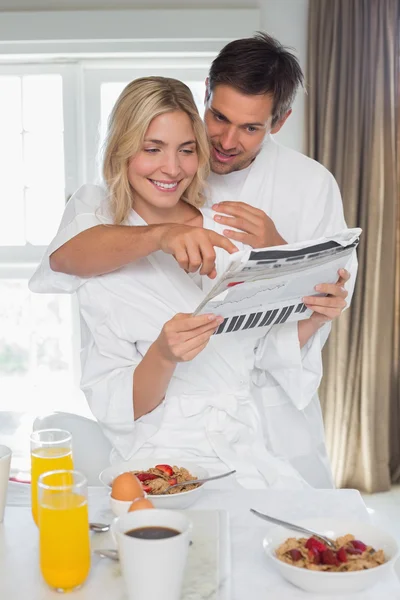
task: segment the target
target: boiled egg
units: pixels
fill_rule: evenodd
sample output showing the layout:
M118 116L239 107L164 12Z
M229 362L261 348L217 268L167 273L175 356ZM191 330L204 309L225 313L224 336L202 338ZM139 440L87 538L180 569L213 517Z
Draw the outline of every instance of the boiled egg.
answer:
M129 472L127 472L118 476L113 480L112 487L111 495L115 500L126 501L132 501L138 498L144 498L144 492L140 482L135 475Z
M152 502L147 498L142 498L134 501L131 505L128 510L128 512L137 511L135 510L149 509L154 508L154 506Z

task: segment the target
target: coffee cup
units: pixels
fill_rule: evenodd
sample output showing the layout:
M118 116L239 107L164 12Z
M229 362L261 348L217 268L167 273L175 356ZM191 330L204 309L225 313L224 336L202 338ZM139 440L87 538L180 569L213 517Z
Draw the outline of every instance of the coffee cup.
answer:
M184 514L178 511L163 509L144 509L123 514L112 522L111 532L118 547L119 556L123 575L129 600L137 600L142 598L148 600L180 600L184 573L190 540L191 522Z

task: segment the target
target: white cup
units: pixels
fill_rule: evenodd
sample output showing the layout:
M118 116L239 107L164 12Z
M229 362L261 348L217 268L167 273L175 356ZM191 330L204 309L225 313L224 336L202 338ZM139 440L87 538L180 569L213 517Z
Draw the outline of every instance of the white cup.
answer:
M11 458L12 452L10 448L4 445L0 445L0 523L3 521L7 495L8 483L10 471Z
M111 532L118 546L120 560L129 600L180 600L184 572L190 540L191 522L184 514L176 511L164 509L144 509L127 513L115 519L111 525ZM169 528L179 531L178 535L163 539L144 539L128 536L125 532L139 528L157 526Z

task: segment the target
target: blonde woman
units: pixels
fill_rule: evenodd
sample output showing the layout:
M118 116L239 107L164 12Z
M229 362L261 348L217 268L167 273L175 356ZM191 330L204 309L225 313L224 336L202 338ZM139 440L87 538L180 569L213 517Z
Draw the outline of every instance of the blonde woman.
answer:
M86 185L78 191L73 203L79 214L71 215L67 206L60 229L30 284L34 291L77 291L82 327L82 388L92 411L114 448L112 459L138 457L170 458L174 462L191 459L215 471L236 468L238 482L247 487L302 487L308 485L287 459L275 455L270 429L285 431L285 421L265 423L260 388L268 378L285 377L285 366L266 350L270 335L285 340L285 327L293 328L293 323L213 336L222 319L216 315L191 316L213 282L197 273L186 273L166 248L153 249L150 234L147 255L132 263L121 260L121 267L103 275L85 278L57 274L56 285L49 265L51 255L80 229L99 225L135 227L192 226L209 240L212 253L215 245L217 270L222 270L229 254L238 248L220 234L222 227L214 221L212 211L203 208L204 182L208 172L208 147L206 135L189 88L178 81L157 76L132 81L118 99L110 118L103 163L104 188ZM291 362L287 368L288 382L301 382L302 370ZM328 488L331 482L329 465L322 448L319 464ZM299 419L297 427L304 443L299 449L302 453L308 441ZM315 434L323 439L322 421Z

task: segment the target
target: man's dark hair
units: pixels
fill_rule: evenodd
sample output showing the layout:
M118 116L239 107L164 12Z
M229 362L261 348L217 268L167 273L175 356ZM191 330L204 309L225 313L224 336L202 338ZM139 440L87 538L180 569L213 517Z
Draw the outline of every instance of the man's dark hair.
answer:
M287 48L283 46L274 38L263 32L257 32L253 37L235 40L226 45L212 63L209 75L210 93L219 84L229 85L247 95L271 94L274 100L273 111L273 125L282 118L291 107L295 97L298 87L304 85L304 76L298 60Z

